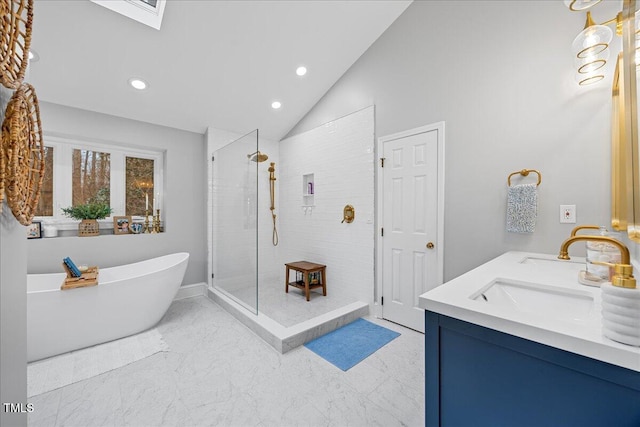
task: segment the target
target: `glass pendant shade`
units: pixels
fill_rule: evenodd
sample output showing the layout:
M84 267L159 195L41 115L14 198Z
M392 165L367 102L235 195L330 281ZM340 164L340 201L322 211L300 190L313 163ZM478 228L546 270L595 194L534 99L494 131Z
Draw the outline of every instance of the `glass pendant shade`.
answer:
M606 49L596 54L587 56L582 58L578 57L575 58L575 67L578 73L584 76L586 74L591 74L605 66L608 60L610 55L610 49Z
M613 35L611 29L606 26L593 24L586 27L574 40L572 47L573 52L577 58L584 58L599 54L607 49L612 39ZM590 19L590 14L588 11L587 23Z
M572 11L580 11L585 10L593 6L603 0L564 0L565 5Z
M575 78L580 86L585 86L593 84L598 82L604 79L604 74L598 72L594 72L596 73L586 74L576 73Z

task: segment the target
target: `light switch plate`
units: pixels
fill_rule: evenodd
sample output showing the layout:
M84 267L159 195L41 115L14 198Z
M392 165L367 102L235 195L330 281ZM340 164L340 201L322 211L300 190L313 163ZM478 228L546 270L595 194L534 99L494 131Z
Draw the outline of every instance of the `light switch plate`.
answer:
M560 205L560 223L576 223L576 205Z

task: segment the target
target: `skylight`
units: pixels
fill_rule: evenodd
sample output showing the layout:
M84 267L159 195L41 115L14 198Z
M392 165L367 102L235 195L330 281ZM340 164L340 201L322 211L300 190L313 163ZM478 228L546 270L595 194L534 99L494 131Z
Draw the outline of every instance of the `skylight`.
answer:
M144 3L145 3L154 8L156 8L157 4L157 0L139 0Z
M93 2L104 7L156 29L160 31L164 9L166 4L166 0L90 0Z

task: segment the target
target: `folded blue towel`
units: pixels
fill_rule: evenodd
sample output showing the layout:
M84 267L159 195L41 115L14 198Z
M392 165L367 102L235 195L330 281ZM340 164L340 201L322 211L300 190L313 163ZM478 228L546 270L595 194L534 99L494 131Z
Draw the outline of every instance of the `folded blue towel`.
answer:
M508 232L525 233L532 233L535 229L537 214L537 184L518 184L520 185L510 186L508 192L506 227Z

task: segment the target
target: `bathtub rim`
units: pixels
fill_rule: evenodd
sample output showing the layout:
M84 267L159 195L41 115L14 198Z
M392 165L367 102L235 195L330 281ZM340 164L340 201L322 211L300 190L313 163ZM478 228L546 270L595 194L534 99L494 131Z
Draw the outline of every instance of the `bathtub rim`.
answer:
M163 265L162 268L151 271L147 271L121 279L103 282L99 282L97 286L112 285L149 275L165 271L183 262L188 261L190 254L189 252L174 252L176 253L167 254L127 264L117 265L109 267L101 268L101 270L105 270L117 268L124 268L134 266L163 258L175 257L179 260L175 262L167 265ZM58 284L51 289L37 290L29 290L29 277L32 276L59 276L61 280L65 277L65 272L51 272L49 273L31 273L27 274L27 282L26 291L27 295L32 295L53 292L62 292ZM73 290L86 289L90 289L94 287L88 287L84 288L78 288ZM62 280L55 282L62 283Z

